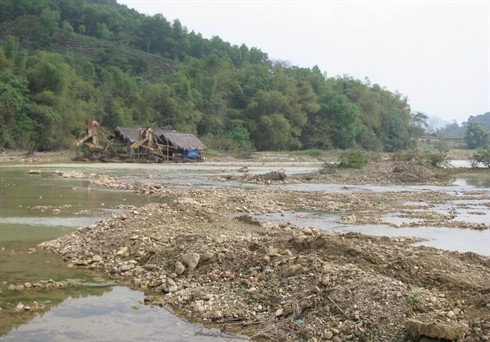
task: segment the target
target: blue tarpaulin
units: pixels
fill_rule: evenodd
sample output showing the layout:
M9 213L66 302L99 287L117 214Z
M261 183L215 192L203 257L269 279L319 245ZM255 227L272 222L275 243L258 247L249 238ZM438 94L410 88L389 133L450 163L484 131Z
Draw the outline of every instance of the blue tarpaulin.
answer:
M184 150L183 153L183 159L188 159L197 158L198 156L198 151L196 150Z

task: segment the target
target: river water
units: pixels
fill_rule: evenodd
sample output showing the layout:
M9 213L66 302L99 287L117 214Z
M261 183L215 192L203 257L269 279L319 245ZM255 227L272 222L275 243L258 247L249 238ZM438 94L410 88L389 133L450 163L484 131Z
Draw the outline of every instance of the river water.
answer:
M42 311L14 313L0 310L0 341L179 341L240 341L240 337L232 338L180 319L164 308L151 308L143 305L144 293L119 286L111 286L97 274L65 266L58 256L40 250L30 253L41 242L53 239L109 216L121 205L141 205L162 199L139 196L134 193L90 188L88 180L75 180L52 176L51 172L59 170L120 176L121 181L134 181L159 180L178 183L177 187L214 187L233 186L260 187L255 185L214 181L215 176L235 173L238 166L227 164L68 164L34 165L42 171L41 175L27 175L33 165L1 164L0 185L0 278L0 309L21 303L28 304L34 301L47 307ZM339 217L330 213L296 211L283 213L287 216L271 215L258 218L269 221L288 219L295 224L345 232L358 231L373 235L396 236L418 236L428 239L422 244L450 250L469 251L490 256L490 232L458 229L422 227L418 228L391 228L387 226L349 226L334 223ZM441 191L440 187L310 185L300 184L287 187L295 189L352 193L368 191ZM52 289L13 291L6 290L6 284L34 283L41 281L62 282L63 288ZM450 192L475 189L490 192L489 180L460 180L453 185L442 190ZM471 215L471 209L457 212L461 220L490 223L490 208L474 202L470 204L485 215ZM281 169L288 174L310 172L317 169L318 165L304 163L294 167L286 166ZM250 169L249 174L277 171L280 167L257 166ZM437 210L444 212L457 203L442 203ZM384 217L389 222L396 222L397 217ZM52 212L55 207L60 209L59 213Z

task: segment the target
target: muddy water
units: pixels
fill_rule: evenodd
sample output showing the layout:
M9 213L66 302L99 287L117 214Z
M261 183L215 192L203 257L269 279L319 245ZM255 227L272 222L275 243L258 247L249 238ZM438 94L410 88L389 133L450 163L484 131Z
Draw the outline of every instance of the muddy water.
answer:
M0 341L162 341L222 341L220 334L189 323L176 317L165 309L151 308L142 305L144 294L124 287L106 286L107 280L83 270L68 268L63 264L58 256L36 249L37 244L66 234L77 228L107 217L120 205L130 204L139 206L158 199L139 196L135 193L88 188L88 180L70 180L52 176L51 172L57 169L52 166L42 167L42 175L27 175L28 167L2 165L0 175L0 306ZM6 288L8 284L40 283L62 283L62 288L11 291ZM8 310L19 303L27 305L35 301L46 308L35 312L14 312ZM59 207L60 213L52 212Z

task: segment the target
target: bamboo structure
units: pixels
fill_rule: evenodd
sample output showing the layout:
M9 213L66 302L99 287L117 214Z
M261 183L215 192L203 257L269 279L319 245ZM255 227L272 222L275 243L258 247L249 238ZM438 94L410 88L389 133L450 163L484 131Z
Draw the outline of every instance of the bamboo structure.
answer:
M179 133L173 130L169 130L146 128L117 127L112 134L108 135L100 134L102 129L96 121L90 120L86 120L86 130L81 133L79 137L75 142L78 157L78 148L81 147L83 157L90 160L97 159L104 161L150 162L179 161L203 161L204 158L201 153L206 147L198 138L191 134L187 134ZM102 136L104 136L104 146L99 145Z

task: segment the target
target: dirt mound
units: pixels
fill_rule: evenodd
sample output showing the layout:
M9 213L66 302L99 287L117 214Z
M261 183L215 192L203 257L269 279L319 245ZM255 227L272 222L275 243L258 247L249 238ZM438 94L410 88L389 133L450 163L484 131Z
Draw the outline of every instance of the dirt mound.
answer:
M222 190L230 196L221 196L219 190L207 191L193 191L194 197L182 197L170 204L152 204L115 215L110 219L79 229L74 233L41 245L63 256L65 261L75 266L99 270L110 277L147 291L146 303L153 305L170 305L181 314L203 322L216 324L227 330L237 330L249 336L277 341L319 340L388 341L409 341L409 330L415 325L409 318L425 324L449 327L431 337L438 338L461 327L477 341L489 336L490 278L489 259L475 254L446 252L432 248L411 246L412 238L375 237L354 233L344 235L295 226L288 223L259 225L247 218L239 220L217 213L214 204L205 200L212 198L221 204L220 209L238 201L241 212L247 202L261 206L253 194L241 197L231 190ZM277 211L280 201L268 204ZM295 193L294 200L301 200Z
M394 166L390 175L390 179L394 182L399 183L425 183L428 181L435 181L436 174L426 166L420 165L414 162L397 162Z

